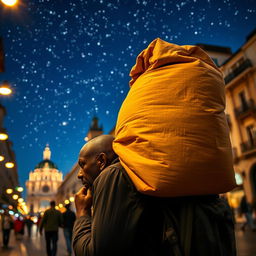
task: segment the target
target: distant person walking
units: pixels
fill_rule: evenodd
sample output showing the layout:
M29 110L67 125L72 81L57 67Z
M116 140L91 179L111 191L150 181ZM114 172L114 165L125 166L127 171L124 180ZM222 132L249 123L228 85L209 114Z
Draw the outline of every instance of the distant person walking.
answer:
M55 201L51 201L50 203L50 207L49 209L45 211L44 215L41 221L39 230L41 235L42 235L42 231L44 228L45 232L45 236L47 253L48 256L56 256L57 252L58 231L58 228L61 226L62 222L62 217L61 213L57 210L55 208Z
M63 219L63 226L64 236L66 241L67 251L69 256L72 254L71 244L72 240L72 234L74 223L76 219L76 217L75 213L71 210L70 209L70 204L68 204L65 206L66 210L62 215Z
M252 214L252 210L251 206L247 201L246 196L244 195L241 200L240 205L240 211L243 216L244 214L244 216L246 220L242 225L241 228L242 231L245 231L245 226L246 228L247 224L252 231L256 231L256 226L255 226Z
M20 240L24 234L24 222L19 216L14 222L14 226L15 236L17 240Z
M3 240L3 246L4 248L8 248L9 241L11 229L13 228L13 221L11 217L7 211L6 210L2 216L2 224L1 222L2 226Z
M25 222L27 229L28 236L31 237L31 229L34 223L31 218L31 216L27 216L26 220L25 221Z

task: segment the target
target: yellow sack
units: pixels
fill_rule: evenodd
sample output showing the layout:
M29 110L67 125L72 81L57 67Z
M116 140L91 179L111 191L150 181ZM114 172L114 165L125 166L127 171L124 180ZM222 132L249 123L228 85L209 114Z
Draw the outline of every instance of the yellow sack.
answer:
M155 39L145 50L140 53L135 64L130 73L131 79L130 84L131 88L119 112L116 128L116 138L113 144L114 150L119 156L121 162L139 192L146 194L163 197L170 197L212 194L227 192L235 187L235 182L232 159L232 154L227 123L224 111L225 103L224 81L221 72L214 64L208 55L201 48L194 46L180 46L166 42L160 39Z

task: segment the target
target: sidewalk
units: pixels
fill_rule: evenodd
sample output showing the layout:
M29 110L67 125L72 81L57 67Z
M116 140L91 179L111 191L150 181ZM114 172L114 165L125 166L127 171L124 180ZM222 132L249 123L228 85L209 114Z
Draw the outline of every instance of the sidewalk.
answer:
M237 252L237 256L256 256L256 232L253 232L247 228L245 231L241 231L240 229L240 225L242 224L237 224L236 227L236 236Z
M28 237L25 228L25 233L22 239L20 240L16 240L15 237L14 232L12 229L10 237L9 248L7 249L2 248L2 233L0 229L0 255L3 256L43 256L47 255L46 250L46 248L44 236L40 236L40 235L36 233L36 226L34 225L32 229L32 231L31 238ZM66 247L63 233L62 229L59 229L59 234L58 247L57 256L63 256L67 255L66 251Z
M34 226L32 230L32 234L31 238L28 237L25 229L25 234L22 240L16 240L14 234L13 229L12 231L9 244L10 248L8 249L2 249L2 234L0 230L0 255L3 256L43 256L47 255L46 253L44 237L43 237L36 233L36 227ZM237 256L256 256L256 232L253 232L248 229L244 232L239 229L241 224L237 224L236 229ZM57 256L63 256L67 255L66 252L66 247L63 234L62 229L59 230L58 251Z

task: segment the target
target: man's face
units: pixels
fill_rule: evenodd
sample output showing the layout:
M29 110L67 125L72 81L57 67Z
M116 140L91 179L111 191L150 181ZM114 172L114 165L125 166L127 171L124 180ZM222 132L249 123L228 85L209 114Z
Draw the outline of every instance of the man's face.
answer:
M98 161L97 162L98 156L96 155L92 155L88 154L88 150L85 150L83 154L79 156L78 165L79 163L80 169L78 175L78 177L81 181L84 186L88 188L91 187L95 179L96 179L100 172L100 167Z

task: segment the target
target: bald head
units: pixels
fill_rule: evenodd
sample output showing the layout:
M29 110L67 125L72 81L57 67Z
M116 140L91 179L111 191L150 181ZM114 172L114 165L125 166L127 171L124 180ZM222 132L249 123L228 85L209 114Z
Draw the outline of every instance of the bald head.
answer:
M111 164L111 163L117 156L113 150L112 145L114 138L112 135L101 135L91 140L82 147L79 154L79 158L78 162L81 168L78 174L78 177L86 187L90 187L101 171Z
M98 155L98 154L103 152L107 154L107 155L112 153L113 154L114 154L113 147L112 149L112 145L114 138L114 136L110 135L102 135L94 138L84 145L80 151L79 157L83 157L85 154L89 156L94 155Z

